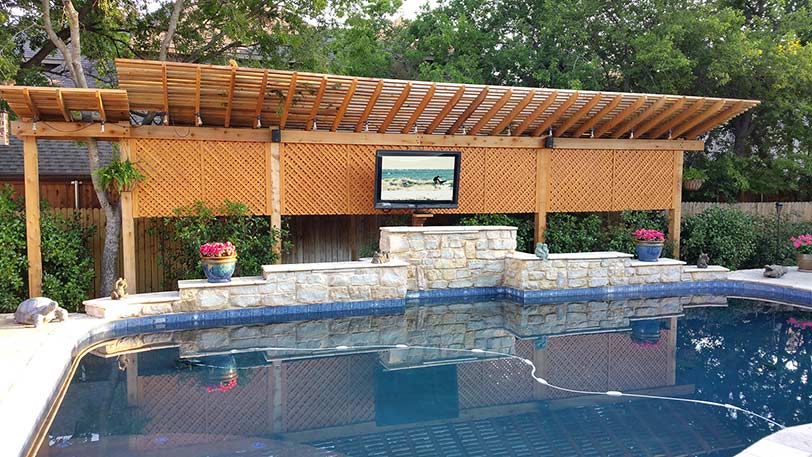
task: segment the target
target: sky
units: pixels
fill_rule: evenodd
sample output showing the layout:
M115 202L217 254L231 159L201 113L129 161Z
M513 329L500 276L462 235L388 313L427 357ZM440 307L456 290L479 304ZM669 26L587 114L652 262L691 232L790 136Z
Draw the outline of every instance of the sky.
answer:
M425 3L429 3L433 7L437 5L437 0L403 0L402 5L395 17L398 17L406 19L411 19L415 18L417 14L420 9Z

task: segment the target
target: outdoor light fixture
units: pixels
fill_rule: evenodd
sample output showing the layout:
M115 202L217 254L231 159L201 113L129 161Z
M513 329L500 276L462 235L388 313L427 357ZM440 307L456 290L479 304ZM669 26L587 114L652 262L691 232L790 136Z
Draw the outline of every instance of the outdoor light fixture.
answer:
M671 140L672 138L672 131L673 130L669 129L668 134L668 139Z
M203 125L202 117L201 116L200 112L196 112L195 114L196 120L196 125L199 127Z
M35 117L32 122L32 132L35 133L37 132L37 120Z
M6 146L10 145L9 144L9 117L7 112L4 110L0 112L0 143Z
M316 131L318 130L317 124L317 120L315 117L313 120L313 130Z
M165 125L169 125L170 120L169 119L169 114L168 112L164 112L163 115L163 119L162 124Z
M512 135L512 125L510 122L507 127L507 135L510 136Z
M629 137L630 139L634 139L634 131L633 128L630 132L630 136Z
M467 134L467 130L465 124L463 124L462 127L462 134L465 135Z
M370 121L366 120L364 122L364 132L369 132L369 122Z
M102 120L100 126L100 132L103 133L105 132L105 121Z
M590 129L590 137L591 139L594 138L595 135L594 134L595 130L594 127Z
M261 115L257 115L257 128L261 128Z

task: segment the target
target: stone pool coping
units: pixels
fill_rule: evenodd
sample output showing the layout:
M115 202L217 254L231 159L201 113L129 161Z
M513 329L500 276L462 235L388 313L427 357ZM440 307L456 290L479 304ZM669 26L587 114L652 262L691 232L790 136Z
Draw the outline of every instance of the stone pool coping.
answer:
M573 289L522 291L504 287L496 287L414 291L405 299L378 300L232 309L131 317L101 319L75 313L67 323L47 325L38 329L13 324L13 315L0 315L0 343L15 350L0 353L0 363L5 369L0 381L0 456L22 455L30 444L37 426L46 416L75 357L93 344L114 338L141 333L234 325L242 325L354 315L399 312L414 299L426 303L454 298L485 298L501 296L526 304L542 304L566 301L610 300L642 297L649 298L680 295L714 294L784 302L812 306L812 275L799 286L789 278L782 282L766 278L742 280L735 273L727 280L696 281ZM158 304L171 298L173 293L143 294L147 300ZM812 452L812 443L807 451ZM5 415L4 411L15 411Z

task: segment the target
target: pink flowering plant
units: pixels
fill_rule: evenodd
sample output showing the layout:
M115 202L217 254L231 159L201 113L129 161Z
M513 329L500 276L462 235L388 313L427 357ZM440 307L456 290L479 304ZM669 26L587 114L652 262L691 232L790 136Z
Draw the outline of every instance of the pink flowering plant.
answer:
M790 240L798 253L805 254L812 254L812 234L807 233L795 237L791 237Z
M657 230L641 228L637 230L632 234L636 241L655 243L664 241L665 237L663 233Z
M222 258L236 256L236 249L231 242L213 242L211 243L207 243L200 246L199 251L201 257L216 258Z

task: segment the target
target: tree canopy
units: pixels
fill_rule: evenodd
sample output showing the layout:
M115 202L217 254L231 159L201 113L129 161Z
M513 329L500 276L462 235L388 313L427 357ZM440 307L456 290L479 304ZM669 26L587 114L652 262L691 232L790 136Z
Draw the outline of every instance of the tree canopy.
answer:
M194 0L185 1L83 0L75 2L83 28L83 54L95 65L100 84L112 84L112 58L119 57L158 58L179 1L180 11L167 59L195 62L224 63L233 58L243 65L371 76L478 83L761 99L761 105L711 133L705 151L687 155L687 164L705 170L709 178L701 190L684 194L689 199L785 198L808 199L812 196L812 7L810 0L706 0L695 2L662 0L444 0L434 7L424 6L414 19L392 21L400 0L292 0L287 2ZM0 5L0 77L28 84L46 84L41 71L54 50L42 30L39 1L13 0ZM56 0L52 16L59 22L61 3ZM66 28L55 25L58 34L68 40Z

